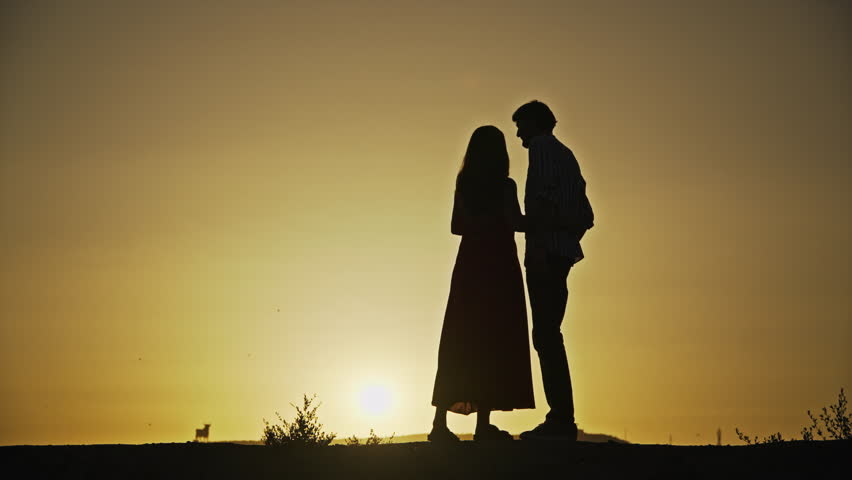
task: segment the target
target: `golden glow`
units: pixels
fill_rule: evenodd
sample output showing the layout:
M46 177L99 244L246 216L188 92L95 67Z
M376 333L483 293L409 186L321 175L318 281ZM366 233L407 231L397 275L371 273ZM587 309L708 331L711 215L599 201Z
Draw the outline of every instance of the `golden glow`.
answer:
M811 412L834 401L840 387L852 388L850 164L852 114L849 12L845 2L794 2L768 6L753 2L535 2L489 0L480 2L209 2L97 2L19 2L3 7L0 106L0 444L182 442L210 422L210 441L260 439L264 419L291 418L304 393L318 395L320 421L340 438L375 430L379 435L423 433L431 426L431 397L443 314L459 240L448 231L454 181L469 135L478 126L491 123L505 132L515 179L523 196L527 160L510 118L516 106L535 98L549 103L559 120L555 134L575 151L586 179L597 222L582 243L587 257L570 272L568 311L563 325L580 428L653 443L708 443L721 426L724 442L734 442L734 426L755 434L796 436ZM541 422L547 408L534 351L535 410L493 414L494 423L516 434ZM474 418L450 415L451 429L472 432Z
M372 384L363 388L360 393L360 403L362 411L367 414L377 416L386 414L392 406L392 397L390 392L384 385Z

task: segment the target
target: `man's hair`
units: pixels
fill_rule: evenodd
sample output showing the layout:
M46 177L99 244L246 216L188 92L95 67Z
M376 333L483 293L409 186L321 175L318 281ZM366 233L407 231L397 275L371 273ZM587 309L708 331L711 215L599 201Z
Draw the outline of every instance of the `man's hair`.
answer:
M512 120L516 123L520 121L528 121L545 130L552 130L557 122L553 113L547 105L537 100L534 100L523 105L516 110L512 116Z

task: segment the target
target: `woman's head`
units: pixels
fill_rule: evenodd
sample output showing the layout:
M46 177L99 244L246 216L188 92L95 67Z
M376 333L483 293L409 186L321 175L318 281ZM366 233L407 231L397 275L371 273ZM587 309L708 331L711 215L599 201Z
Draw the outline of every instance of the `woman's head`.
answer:
M474 180L495 180L509 177L509 158L503 133L496 127L488 125L477 128L471 136L464 158L462 167L459 173L458 179L467 178Z

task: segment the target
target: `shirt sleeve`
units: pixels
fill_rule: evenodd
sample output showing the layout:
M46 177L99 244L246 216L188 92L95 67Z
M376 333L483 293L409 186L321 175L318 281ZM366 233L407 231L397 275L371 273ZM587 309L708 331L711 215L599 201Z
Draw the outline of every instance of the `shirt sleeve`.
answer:
M527 209L527 214L532 209L536 214L547 217L551 216L555 222L555 227L560 230L583 232L593 226L594 216L586 194L586 183L580 172L578 163L572 152L566 148L562 148L557 144L544 144L530 150L530 162L531 192L533 201Z

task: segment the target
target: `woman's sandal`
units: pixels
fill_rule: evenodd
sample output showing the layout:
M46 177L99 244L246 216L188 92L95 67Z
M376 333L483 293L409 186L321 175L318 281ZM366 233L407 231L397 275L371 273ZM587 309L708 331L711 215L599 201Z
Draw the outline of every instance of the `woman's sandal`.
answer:
M486 430L478 431L474 435L474 441L511 441L515 439L509 432L502 430L493 425L489 425L484 429Z
M455 443L460 441L459 437L449 430L449 429L445 427L443 428L435 428L427 435L427 439L431 442L438 443Z

